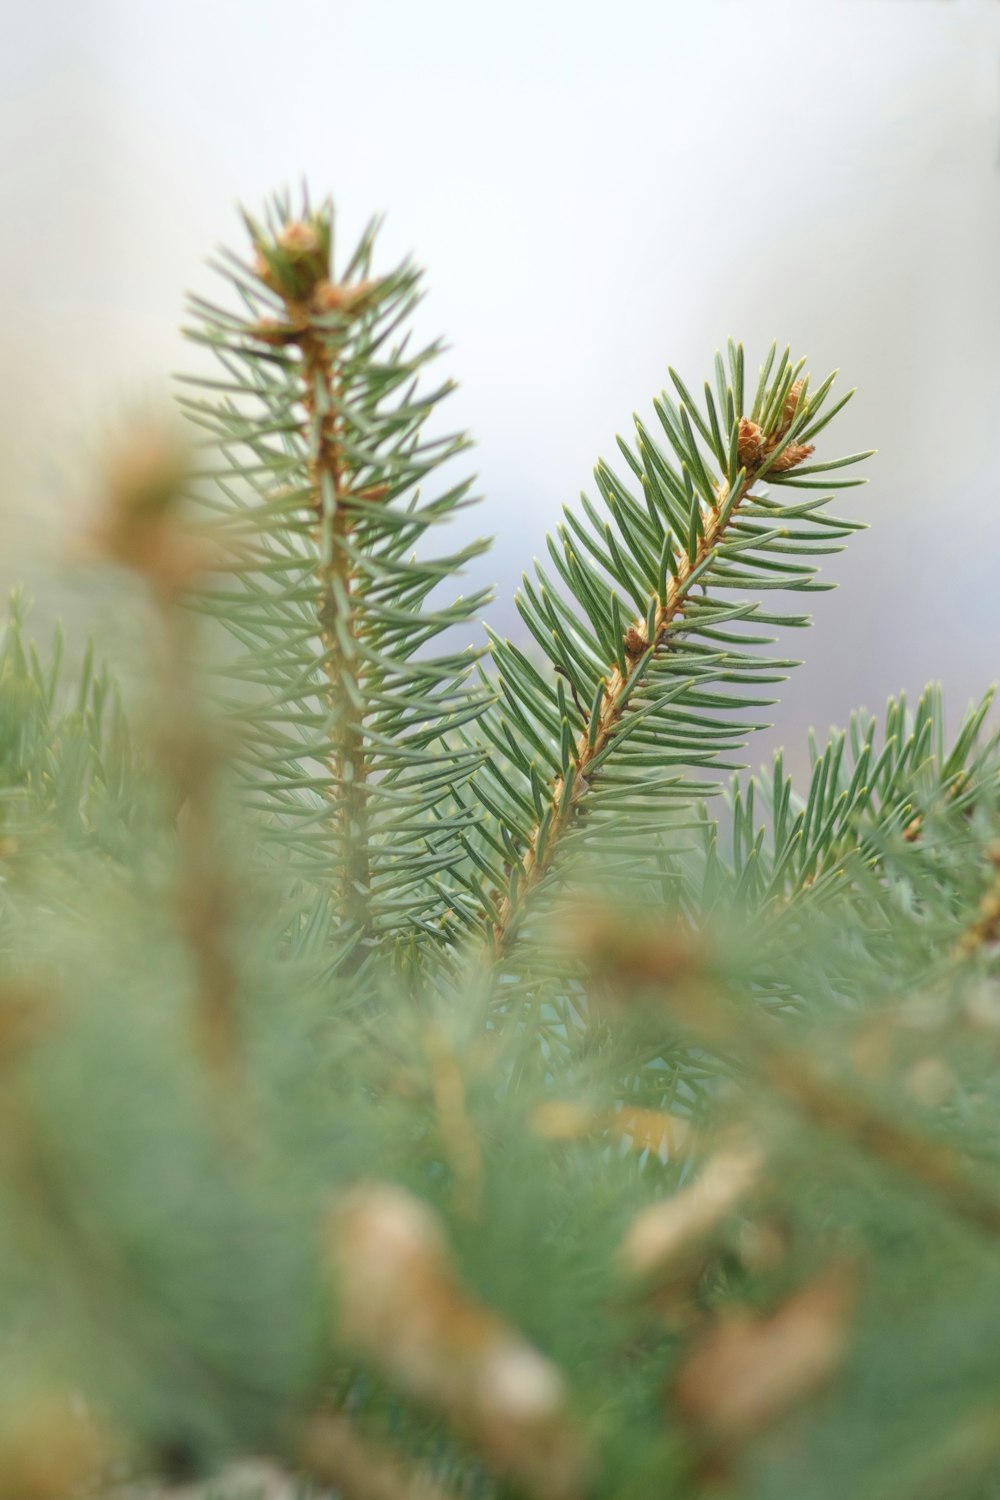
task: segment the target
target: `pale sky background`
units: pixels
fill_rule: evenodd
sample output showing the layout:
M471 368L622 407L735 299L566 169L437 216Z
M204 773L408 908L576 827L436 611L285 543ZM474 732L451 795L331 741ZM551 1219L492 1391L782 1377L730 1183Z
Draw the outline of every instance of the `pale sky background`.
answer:
M806 661L787 685L770 742L796 747L809 723L823 730L861 702L879 708L888 693L943 677L954 715L1000 672L1000 491L995 436L1000 433L1000 0L464 0L40 0L9 9L0 64L0 441L6 521L0 582L27 571L47 613L59 591L57 564L73 525L82 447L126 398L193 360L177 333L183 290L218 291L203 259L218 242L239 243L238 200L255 209L271 189L307 176L316 195L334 192L346 236L384 209L386 263L412 249L429 274L421 330L449 339L444 366L461 381L447 423L472 429L482 503L467 529L498 535L492 558L469 583L496 578L492 623L519 634L509 596L564 504L590 485L591 465L663 385L671 362L699 389L720 340L741 337L754 367L773 337L808 355L816 379L836 365L859 393L822 451L878 447L867 490L850 493L844 507L872 526L824 570L844 586L809 602L818 623L791 644ZM97 620L110 645L130 632L111 600Z

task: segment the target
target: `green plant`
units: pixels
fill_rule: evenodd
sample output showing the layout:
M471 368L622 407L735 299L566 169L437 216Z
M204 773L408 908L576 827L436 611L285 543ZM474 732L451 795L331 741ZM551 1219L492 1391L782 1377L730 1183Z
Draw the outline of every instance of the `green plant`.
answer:
M437 348L411 350L405 326L420 289L412 267L378 271L370 231L342 265L333 254L333 211L280 200L248 227L250 260L226 255L227 306L193 302L194 335L217 359L181 402L197 443L139 421L108 460L91 545L127 616L148 633L148 672L123 711L107 674L72 687L28 645L18 603L0 653L3 980L0 989L0 1272L6 1315L0 1353L0 1498L62 1496L148 1474L166 1485L254 1454L355 1500L689 1496L982 1498L1000 1492L1000 1365L991 1338L1000 1304L996 1057L1000 1044L1000 753L984 699L949 740L939 692L865 716L813 751L810 784L797 794L781 763L755 779L734 761L792 662L768 655L772 630L808 623L782 595L823 589L816 564L858 528L826 508L862 455L826 456L827 426L846 401L774 349L753 381L733 344L696 400L678 377L574 509L517 596L525 640L467 644L485 596L451 599L450 585L483 544L447 552L435 539L471 495L454 470L465 439L433 435L443 387L424 388Z

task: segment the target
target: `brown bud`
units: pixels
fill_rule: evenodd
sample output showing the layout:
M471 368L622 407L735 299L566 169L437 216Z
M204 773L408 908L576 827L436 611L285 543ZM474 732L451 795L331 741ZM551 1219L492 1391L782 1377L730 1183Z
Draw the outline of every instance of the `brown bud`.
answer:
M350 284L339 284L324 280L315 289L312 300L314 310L319 313L338 312L350 317L363 311L371 302L379 286L379 282L373 279Z
M742 416L739 423L738 436L738 455L741 466L749 469L759 464L763 457L765 448L764 435L758 424Z
M809 457L814 451L814 445L795 443L789 443L773 461L770 468L775 472L782 472L792 469Z
M258 242L256 247L255 272L263 282L287 301L299 302L309 298L318 284L327 278L329 271L329 243L328 226L319 220L301 221L286 223L272 243Z
M624 639L624 647L626 655L633 661L642 656L648 648L648 643L643 634L634 625L629 627Z
M314 259L321 254L322 248L319 236L314 225L304 221L293 221L285 226L277 236L277 244L294 261L304 261Z

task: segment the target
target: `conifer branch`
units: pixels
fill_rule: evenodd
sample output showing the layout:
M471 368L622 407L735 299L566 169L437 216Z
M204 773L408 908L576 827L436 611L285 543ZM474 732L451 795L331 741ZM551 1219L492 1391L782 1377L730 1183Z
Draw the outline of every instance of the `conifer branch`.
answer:
M491 925L494 952L502 954L515 936L519 921L535 887L552 865L560 837L576 813L587 791L589 770L608 747L642 681L647 664L659 653L669 649L669 634L683 616L691 587L703 576L759 478L769 470L784 473L800 464L813 452L813 446L786 440L805 384L800 380L791 383L784 397L780 420L767 432L755 421L740 417L736 435L737 455L740 467L731 492L725 477L714 486L713 502L703 519L696 546L674 557L666 588L647 617L634 619L623 636L619 661L609 664L598 703L588 718L573 748L571 775L554 778L545 813L533 827L516 888L503 897Z
M928 687L911 710L904 695L888 703L883 726L871 713L853 714L845 731L834 731L824 747L811 744L812 774L804 796L797 795L779 752L775 757L772 775L733 781L730 790L730 852L727 861L720 852L717 829L705 821L705 860L689 867L685 899L690 909L708 914L720 881L738 885L777 947L782 947L805 905L857 899L871 915L874 901L889 902L897 859L904 858L910 881L930 831L932 849L947 828L949 844L970 834L970 820L976 807L990 802L996 783L999 734L983 733L994 695L992 690L969 709L952 743L947 740L945 707L939 687ZM975 950L981 932L988 937L996 899L989 888L982 909L954 946L955 958Z
M345 503L349 498L375 503L385 495L370 488L357 496L351 493L351 464L344 445L343 401L344 397L343 343L350 321L370 302L375 283L336 284L329 279L330 261L329 229L321 218L288 222L275 239L276 256L258 242L256 269L261 280L283 299L287 315L286 325L264 323L258 330L264 341L297 347L300 355L301 404L307 416L306 439L312 506L324 539L317 568L319 588L317 611L332 728L328 795L336 803L337 841L343 863L340 878L345 917L352 929L370 937L370 883L368 799L369 758L365 749L362 666L357 650L357 622L354 596L355 571L351 561L352 514ZM330 313L343 318L348 327L331 326Z
M832 1075L805 1047L786 1041L767 1019L740 1002L715 964L707 946L685 934L666 934L658 927L622 923L593 910L573 928L594 972L625 997L646 1002L645 1018L656 1024L657 1017L674 1021L713 1051L738 1058L741 1066L768 1085L770 1093L820 1129L842 1138L860 1153L926 1189L949 1211L971 1226L994 1237L1000 1230L1000 1192L992 1174L985 1180L975 1173L973 1161L944 1138L937 1138L888 1113L847 1082Z
M195 379L210 395L182 402L186 411L220 441L227 468L210 472L220 492L204 497L231 537L235 586L206 594L199 604L235 635L241 653L221 669L234 687L230 707L238 726L248 800L267 817L270 834L332 898L347 944L339 964L357 967L378 937L407 931L441 941L453 899L444 880L466 818L450 801L480 757L456 741L454 731L480 712L483 697L467 684L478 653L469 647L435 656L421 649L477 612L490 591L428 609L427 596L486 545L477 541L448 556L428 556L422 539L468 503L468 480L426 497L422 482L467 445L463 435L426 439L422 426L452 385L423 393L419 378L438 346L411 351L401 327L418 300L418 274L408 263L382 276L371 275L374 230L369 229L344 267L334 272L332 205L292 213L286 197L272 206L263 225L245 215L256 257L249 268L231 256L223 268L250 316L243 317L194 299L200 325L189 333L212 348L227 371L225 382Z

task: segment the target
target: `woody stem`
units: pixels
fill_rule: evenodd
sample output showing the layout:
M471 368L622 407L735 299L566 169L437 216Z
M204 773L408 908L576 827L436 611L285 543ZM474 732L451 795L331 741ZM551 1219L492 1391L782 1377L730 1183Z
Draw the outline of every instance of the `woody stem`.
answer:
M344 916L352 927L367 930L370 865L368 854L368 766L357 682L357 662L349 646L356 628L352 600L355 578L345 544L350 534L350 521L344 503L349 488L342 443L343 420L336 410L339 385L335 356L326 340L307 332L301 341L305 383L304 404L316 428L311 466L316 511L324 514L324 488L333 497L329 554L316 570L320 589L317 605L328 701L334 716L330 758L341 859L341 882ZM316 423L316 386L324 393L326 410Z

